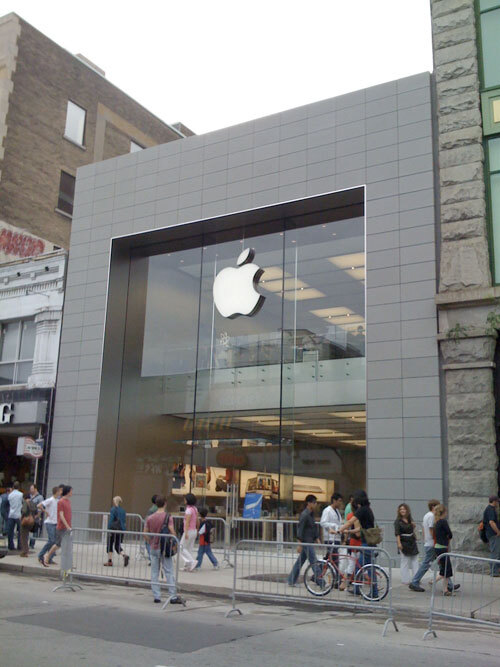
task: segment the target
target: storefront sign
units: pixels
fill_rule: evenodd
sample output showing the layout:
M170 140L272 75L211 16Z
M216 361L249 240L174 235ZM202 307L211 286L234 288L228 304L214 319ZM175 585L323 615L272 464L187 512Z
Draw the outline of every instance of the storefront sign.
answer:
M47 419L47 401L28 401L16 403L6 403L0 404L0 425L13 424L45 424Z
M28 436L18 437L17 446L17 455L27 458L37 459L43 457L43 440L35 440Z
M42 239L25 232L4 222L0 223L0 261L11 261L22 258L36 256L48 252L52 249L52 245Z
M264 271L256 264L252 263L255 253L253 249L248 248L239 255L236 263L238 268L230 267L225 268L217 275L213 285L213 295L216 308L223 317L231 319L239 315L252 316L259 310L265 299L255 288Z

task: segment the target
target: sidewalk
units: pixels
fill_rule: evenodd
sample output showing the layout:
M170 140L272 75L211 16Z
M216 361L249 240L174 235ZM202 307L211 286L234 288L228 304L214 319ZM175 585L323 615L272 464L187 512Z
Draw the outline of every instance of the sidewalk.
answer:
M100 545L92 545L91 552L88 545L85 551L78 551L78 545L74 547L74 562L79 572L86 572L86 578L98 580L105 577L108 582L123 583L127 579L130 586L149 587L150 570L146 561L131 554L130 567L124 568L122 559L115 558L115 565L111 568L104 567L105 558ZM216 572L205 559L201 570L196 572L179 572L179 591L227 597L231 596L234 577L234 569L230 567L222 567ZM420 616L428 614L430 605L432 573L428 572L422 583L427 592L419 593L410 591L408 586L401 584L400 570L395 568L392 570L393 580L393 604L395 611L416 614ZM269 564L264 567L262 562L256 562L255 567L238 572L238 588L251 590L250 582L264 582L267 577L271 577L275 591L288 595L292 592L286 584L286 575L292 562L283 559L277 568ZM11 554L0 560L0 572L8 571L53 578L59 578L59 569L58 564L46 569L38 562L36 552L31 552L28 558L22 558L17 554ZM460 601L473 607L477 597L477 607L484 601L472 579L473 575L459 573L457 580L461 582ZM492 579L488 577L486 582L492 599L500 597L500 579ZM299 594L303 601L307 603L308 595L299 578L299 586L293 590L293 595Z

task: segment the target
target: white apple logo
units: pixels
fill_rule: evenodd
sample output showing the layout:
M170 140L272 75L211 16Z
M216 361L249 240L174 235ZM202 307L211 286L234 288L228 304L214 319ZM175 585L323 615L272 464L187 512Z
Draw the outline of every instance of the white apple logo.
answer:
M219 272L214 281L213 292L214 301L218 311L224 318L233 318L239 315L251 316L257 312L263 304L265 297L259 294L255 288L263 272L261 268L252 262L255 254L254 249L248 248L241 253L236 261L239 268L228 267Z

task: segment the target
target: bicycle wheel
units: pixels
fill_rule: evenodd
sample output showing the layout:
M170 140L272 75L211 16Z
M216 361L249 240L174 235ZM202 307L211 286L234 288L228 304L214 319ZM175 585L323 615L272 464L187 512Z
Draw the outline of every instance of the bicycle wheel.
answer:
M387 596L389 589L389 578L386 572L381 566L374 564L366 564L356 573L356 582L359 587L360 593L363 598L368 601L381 601Z
M315 596L326 596L333 588L336 578L336 572L330 563L325 560L317 560L313 567L310 563L304 572L304 584L309 593Z

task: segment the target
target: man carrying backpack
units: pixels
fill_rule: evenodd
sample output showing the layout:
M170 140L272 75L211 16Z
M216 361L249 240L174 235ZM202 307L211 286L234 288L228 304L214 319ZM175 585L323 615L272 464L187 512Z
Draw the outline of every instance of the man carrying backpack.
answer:
M500 524L498 514L499 502L499 498L496 494L489 497L489 503L484 512L483 519L484 528L490 551L490 558L494 559L498 562L491 566L491 577L500 577Z
M161 589L159 582L160 564L166 579L169 593L171 597L170 604L182 604L181 598L176 595L176 584L173 569L173 547L177 540L168 539L167 534L176 535L172 518L166 511L166 500L164 496L158 495L156 499L157 510L147 517L144 530L146 542L150 545L151 569L151 587L155 603L161 603ZM153 533L158 535L149 535Z

